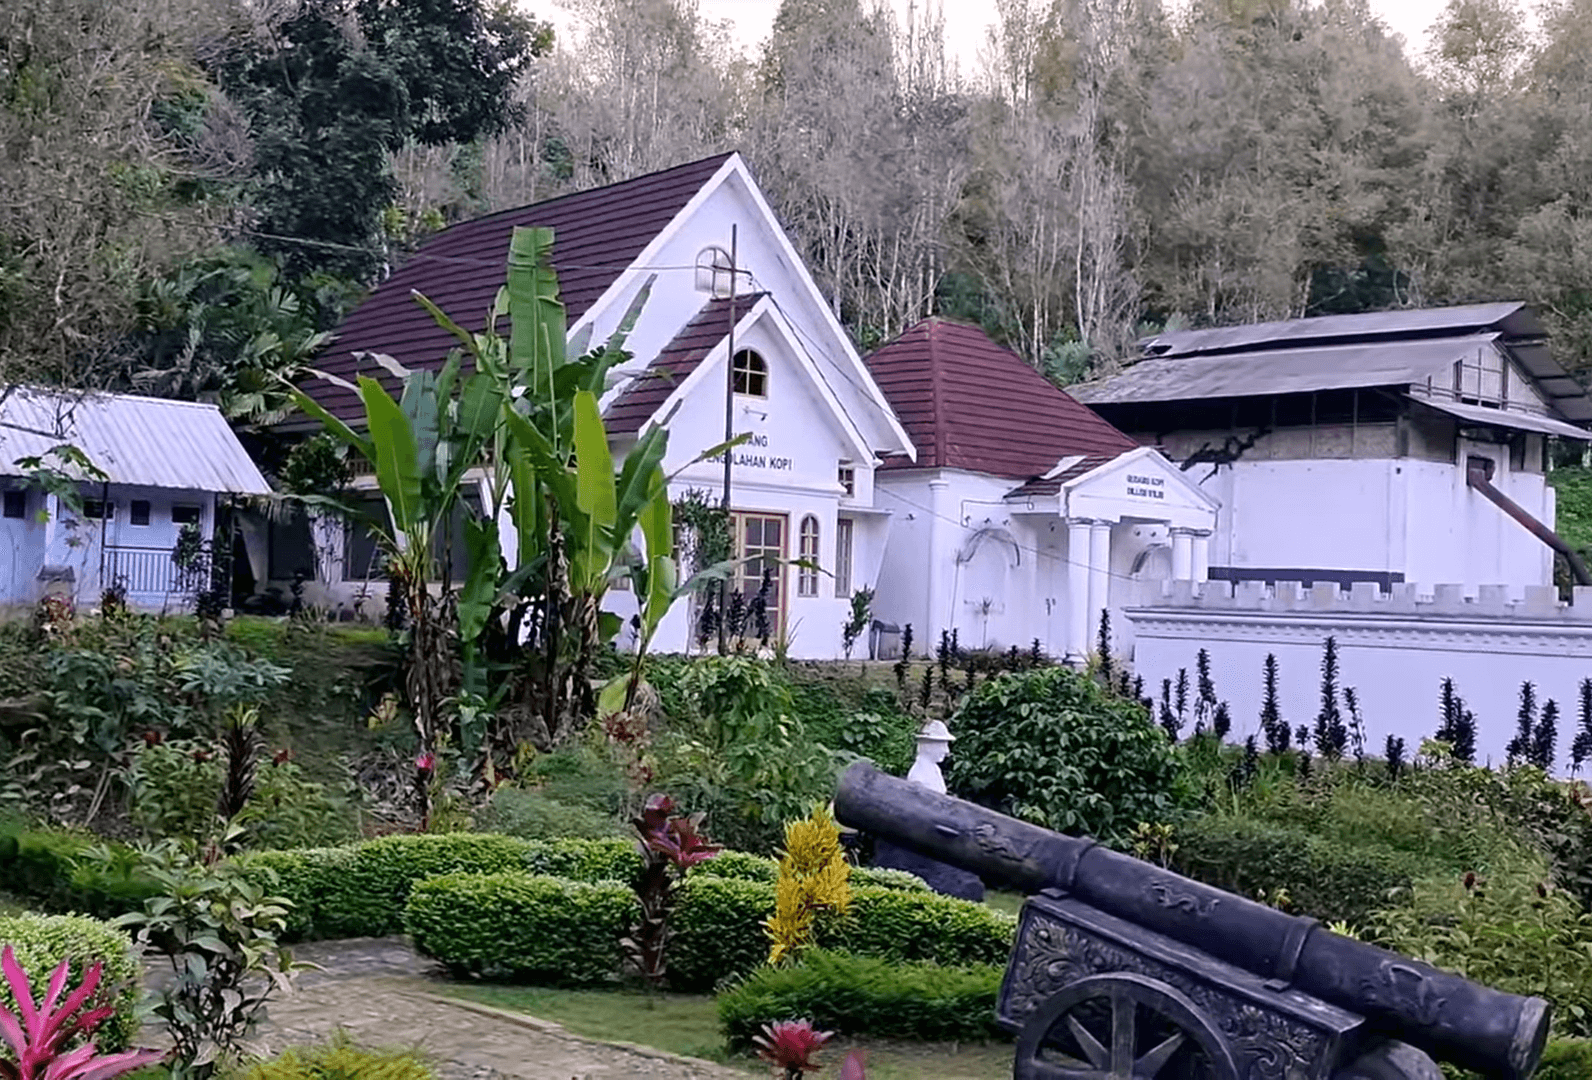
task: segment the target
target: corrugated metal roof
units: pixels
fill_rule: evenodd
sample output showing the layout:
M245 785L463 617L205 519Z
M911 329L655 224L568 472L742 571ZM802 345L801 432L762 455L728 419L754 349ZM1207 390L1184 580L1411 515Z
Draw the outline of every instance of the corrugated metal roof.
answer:
M272 491L216 406L121 394L70 394L20 387L0 402L0 475L24 475L25 471L14 463L20 458L41 456L64 442L77 447L114 483L172 489L257 495Z
M1023 480L1043 475L1068 455L1113 457L1139 445L1057 387L1017 355L993 342L979 328L939 318L924 320L867 358L868 368L919 450L916 467L948 467ZM913 463L890 458L886 466L903 467Z
M1499 302L1439 308L1411 309L1330 316L1166 333L1142 339L1138 344L1146 357L1181 356L1264 348L1273 349L1282 344L1329 343L1397 337L1454 336L1492 330L1512 336L1540 336L1544 329L1529 308L1521 302Z
M411 291L420 291L465 328L479 333L506 274L509 247L515 227L547 226L556 232L552 259L569 323L573 325L732 156L727 153L641 177L456 224L429 240L343 322L333 343L316 366L352 382L358 373L391 380L376 364L359 365L355 352L387 353L410 369L438 369L457 341L411 298ZM330 412L346 421L363 421L363 412L357 395L340 386L319 379L306 381L302 387Z
M604 417L606 430L611 435L629 435L638 433L677 388L727 335L730 329L731 301L727 298L716 298L709 301L644 370L635 375L609 407ZM755 293L735 298L734 305L739 317L745 317L766 293Z
M1496 344L1499 334L1459 337L1286 348L1186 357L1168 357L1140 361L1114 377L1073 387L1070 393L1086 404L1135 403L1198 400L1415 384L1450 371L1455 360Z
M1592 433L1564 422L1540 415L1426 397L1421 395L1409 395L1412 400L1469 423L1541 433L1592 442Z

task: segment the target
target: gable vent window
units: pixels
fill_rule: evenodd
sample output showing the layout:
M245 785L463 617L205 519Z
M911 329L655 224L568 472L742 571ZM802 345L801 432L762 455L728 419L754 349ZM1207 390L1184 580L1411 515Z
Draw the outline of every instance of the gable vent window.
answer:
M151 516L151 503L146 500L131 500L129 514L129 523L134 526L149 526Z
M768 370L766 362L759 354L748 349L737 352L734 357L732 378L734 394L763 398L768 397Z
M697 291L707 293L716 298L729 297L732 279L731 262L730 255L722 248L713 246L705 249L697 255L696 268L695 287Z
M799 556L802 562L798 579L798 596L813 597L818 596L819 525L815 517L808 515L802 519L799 532Z
M4 517L10 519L20 519L26 516L26 490L6 490L4 494Z
M855 470L853 466L843 463L838 466L838 480L845 497L855 497L856 492L855 477Z
M1504 355L1495 348L1481 348L1473 355L1455 361L1453 373L1454 396L1463 402L1501 407L1508 404L1506 366Z

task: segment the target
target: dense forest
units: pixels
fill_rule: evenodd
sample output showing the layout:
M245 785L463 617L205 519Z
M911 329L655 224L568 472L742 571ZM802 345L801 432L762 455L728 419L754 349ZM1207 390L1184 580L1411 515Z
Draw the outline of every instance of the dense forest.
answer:
M1450 0L1423 55L1412 55L1356 0L1197 0L1172 15L1153 0L995 0L998 18L975 72L949 72L937 0L921 0L904 21L866 0L784 0L768 41L748 55L688 0L563 0L582 30L574 46L522 8L493 0L5 0L0 14L0 378L216 399L242 424L271 420L286 406L274 376L312 357L348 306L428 235L452 221L617 180L732 148L743 151L822 287L862 347L879 343L930 311L974 319L1061 382L1111 368L1145 329L1517 297L1538 305L1564 363L1592 371L1592 0L1553 0L1530 12L1513 0Z

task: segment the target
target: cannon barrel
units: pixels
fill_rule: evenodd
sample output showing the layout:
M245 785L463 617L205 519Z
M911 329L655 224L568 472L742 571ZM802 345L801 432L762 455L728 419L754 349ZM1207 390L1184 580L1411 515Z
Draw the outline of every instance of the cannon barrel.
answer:
M1065 836L883 773L864 761L847 769L836 792L835 813L841 823L1030 895L1053 888L1117 917L1199 949L1222 960L1365 1017L1372 1031L1413 1044L1442 1060L1491 1075L1523 1080L1535 1071L1547 1039L1551 1009L1546 1001L1502 993L1380 948L1331 933L1311 919L1290 915L1184 877L1084 839Z

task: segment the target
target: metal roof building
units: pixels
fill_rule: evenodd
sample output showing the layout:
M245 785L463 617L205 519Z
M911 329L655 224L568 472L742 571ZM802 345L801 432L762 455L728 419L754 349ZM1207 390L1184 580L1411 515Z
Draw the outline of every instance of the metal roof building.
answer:
M272 491L216 406L132 395L101 393L72 393L20 387L0 398L0 476L24 476L28 471L17 460L45 456L55 447L68 443L83 452L110 484L243 495L265 495Z

